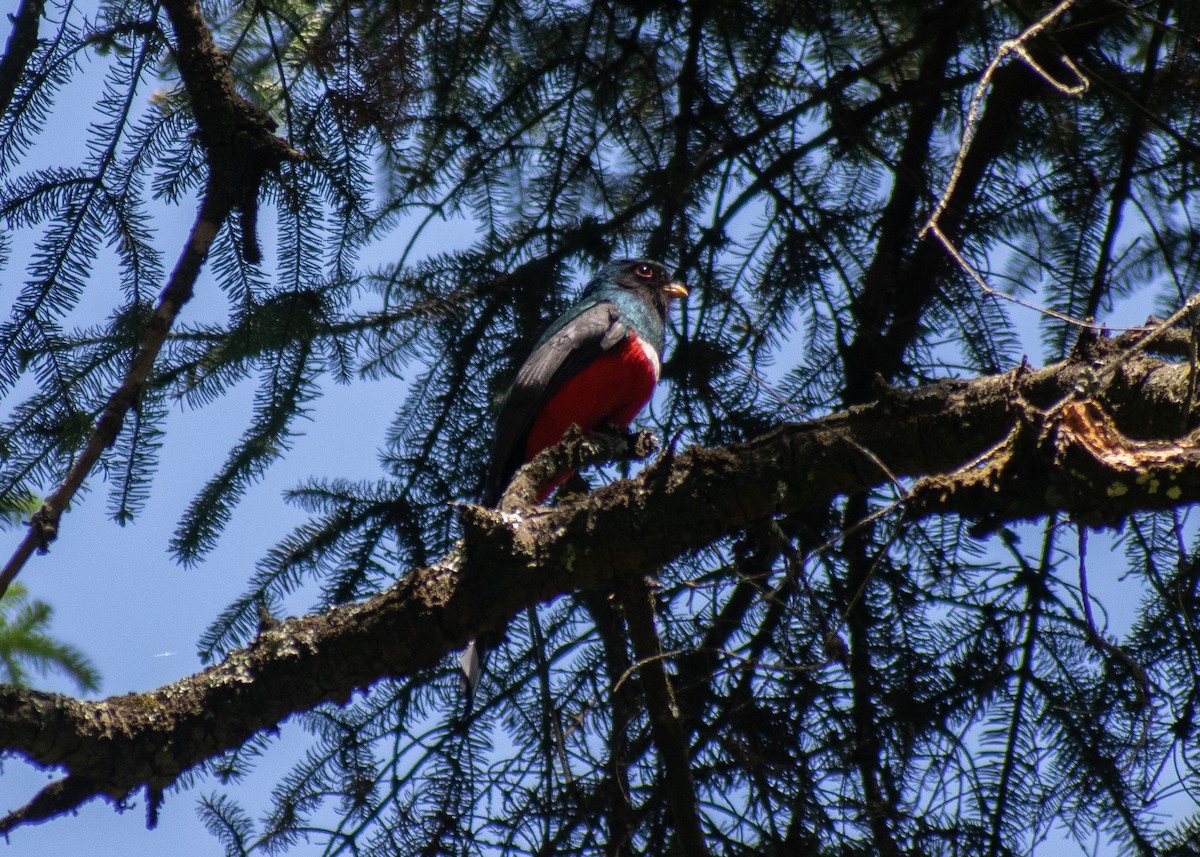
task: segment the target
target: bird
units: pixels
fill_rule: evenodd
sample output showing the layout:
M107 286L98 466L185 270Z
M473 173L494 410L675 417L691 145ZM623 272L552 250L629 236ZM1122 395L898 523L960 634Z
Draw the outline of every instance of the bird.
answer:
M603 266L582 291L577 301L546 329L519 370L500 407L488 471L484 482L483 505L495 507L516 470L543 450L557 443L571 425L578 425L585 435L598 430L625 430L649 400L660 376L666 317L671 301L688 295L687 285L673 279L663 264L645 259L621 259ZM571 475L567 472L541 488L539 503Z
M625 258L603 265L581 292L577 301L547 328L521 366L500 407L482 498L483 506L497 506L515 471L542 451L557 443L573 424L585 434L601 431L624 431L651 398L661 372L667 314L672 301L688 296L687 284L675 279L662 263L644 258ZM468 706L482 673L482 661L490 640L472 639L459 659ZM561 472L539 490L539 504L572 474Z

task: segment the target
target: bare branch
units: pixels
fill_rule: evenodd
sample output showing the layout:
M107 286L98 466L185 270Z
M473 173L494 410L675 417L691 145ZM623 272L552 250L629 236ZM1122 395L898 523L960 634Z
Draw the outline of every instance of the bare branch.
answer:
M1001 43L979 81L970 102L962 138L950 176L942 195L918 237L936 226L952 197L979 125L984 98L991 85L999 67L1010 54L1016 54L1031 70L1063 95L1080 96L1088 89L1088 82L1068 56L1064 55L1059 58L1076 76L1076 83L1068 84L1057 81L1052 75L1040 66L1027 50L1026 45L1066 12L1077 0L1063 0L1058 5L1016 37Z
M970 102L959 148L946 185L931 214L918 234L919 239L930 232L955 263L980 289L985 296L1003 299L1068 324L1090 330L1102 329L1087 319L1078 319L991 288L979 273L963 256L950 236L941 228L941 218L949 205L959 181L981 120L983 103L999 68L1007 57L1016 54L1030 70L1062 95L1079 97L1089 89L1089 82L1069 56L1063 54L1058 58L1075 77L1073 82L1060 81L1038 63L1026 46L1044 32L1049 25L1066 13L1077 0L1064 0L1014 38L1006 41L1000 45L980 78Z

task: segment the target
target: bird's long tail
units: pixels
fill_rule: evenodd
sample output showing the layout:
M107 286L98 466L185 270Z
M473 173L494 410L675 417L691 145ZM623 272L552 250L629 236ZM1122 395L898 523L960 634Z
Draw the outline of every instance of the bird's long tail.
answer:
M469 713L473 703L473 699L481 678L486 654L486 649L478 638L471 638L459 658L460 676L460 685L465 698L465 711Z
M481 679L487 655L502 639L502 634L488 633L470 639L458 659L460 671L460 686L465 698L465 714L472 710L473 699ZM536 608L530 607L528 611L534 653L537 661L543 704L548 705L550 700L549 683L549 667L544 650L545 643Z

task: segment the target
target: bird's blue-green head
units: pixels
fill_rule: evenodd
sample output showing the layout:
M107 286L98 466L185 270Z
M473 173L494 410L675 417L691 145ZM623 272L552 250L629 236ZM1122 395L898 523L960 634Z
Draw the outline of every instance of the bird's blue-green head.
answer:
M577 305L582 309L604 300L612 301L620 309L623 320L661 353L664 343L664 325L670 301L687 296L688 290L685 284L673 279L665 266L653 260L635 258L615 260L602 267L584 289Z

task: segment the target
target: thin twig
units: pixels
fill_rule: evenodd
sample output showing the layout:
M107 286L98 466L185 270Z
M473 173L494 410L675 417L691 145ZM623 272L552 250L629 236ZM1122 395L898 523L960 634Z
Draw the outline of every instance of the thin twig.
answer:
M921 231L920 236L930 233L947 252L963 272L967 274L985 296L1002 299L1072 326L1092 330L1105 330L1119 332L1147 333L1155 328L1147 326L1118 327L1074 318L1058 311L1022 299L989 286L982 276L962 255L937 222L930 220Z
M1078 96L1087 90L1089 83L1069 57L1063 55L1060 60L1073 72L1077 79L1076 84L1065 84L1057 80L1031 57L1025 48L1025 44L1044 31L1048 25L1063 14L1074 4L1075 0L1064 0L1060 4L1016 37L1001 44L983 74L974 92L969 108L961 142L949 181L932 214L918 235L919 238L936 226L942 214L948 206L958 181L979 123L984 98L1000 65L1009 54L1016 53L1030 69L1063 95Z
M614 694L620 690L626 681L630 679L636 673L640 672L642 668L657 662L669 661L685 653L681 650L673 650L669 651L662 651L650 656L636 660L625 670L613 685L612 690Z
M1076 319L1059 312L1023 300L990 287L974 267L968 263L954 244L940 227L940 218L948 207L963 170L966 159L979 125L985 97L1000 66L1009 55L1016 55L1032 71L1058 92L1067 96L1081 96L1089 87L1089 81L1067 55L1061 55L1060 60L1075 77L1075 83L1060 81L1038 63L1027 50L1026 45L1046 30L1049 25L1064 14L1076 0L1063 0L1057 6L1014 38L1001 44L980 78L969 105L960 145L945 188L927 221L917 235L920 239L930 232L956 263L987 296L1000 298L1073 326L1094 330L1100 329L1142 331L1147 328L1112 328L1089 321Z

